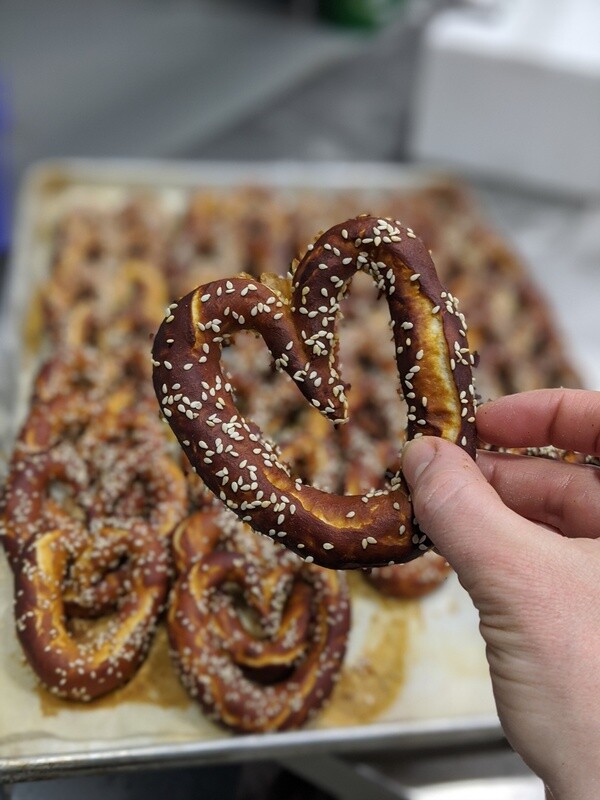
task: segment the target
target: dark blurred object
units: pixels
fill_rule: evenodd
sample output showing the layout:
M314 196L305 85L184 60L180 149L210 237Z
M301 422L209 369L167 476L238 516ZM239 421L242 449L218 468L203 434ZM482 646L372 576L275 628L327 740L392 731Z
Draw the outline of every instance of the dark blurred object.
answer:
M6 798L12 800L80 800L84 798L88 800L161 800L165 798L172 800L186 800L200 797L207 800L245 800L236 793L242 769L234 764L208 766L192 767L175 771L164 769L120 773L107 771L102 774L45 780L33 783L23 782L6 788ZM4 798L1 789L0 784L0 798Z
M330 21L346 26L357 28L373 29L383 25L399 13L401 7L405 5L405 0L318 0L318 10L321 17Z
M280 800L284 798L288 800L334 800L333 796L321 790L311 783L272 762L256 762L242 766L235 800Z

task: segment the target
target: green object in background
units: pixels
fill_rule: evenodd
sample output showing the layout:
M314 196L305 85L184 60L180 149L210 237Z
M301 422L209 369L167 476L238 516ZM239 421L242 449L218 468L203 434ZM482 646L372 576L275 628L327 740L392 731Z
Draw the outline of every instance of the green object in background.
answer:
M318 6L321 17L334 22L348 26L366 28L376 28L388 21L399 9L404 4L404 0L319 0Z

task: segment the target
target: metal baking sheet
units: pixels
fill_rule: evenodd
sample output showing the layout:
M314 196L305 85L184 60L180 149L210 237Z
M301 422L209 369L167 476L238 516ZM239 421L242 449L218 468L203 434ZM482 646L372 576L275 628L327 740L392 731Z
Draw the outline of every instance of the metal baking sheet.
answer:
M92 751L78 751L75 745L70 753L53 753L20 757L0 756L0 778L5 782L39 780L77 774L90 774L108 770L119 771L141 769L151 769L249 761L255 759L271 759L308 756L315 754L367 753L376 750L390 749L406 751L441 747L449 745L458 746L498 742L504 739L497 717L489 715L485 716L368 725L316 731L306 730L278 733L245 735L214 742L199 741L186 743L139 746L129 746L125 743Z
M138 735L140 731L99 740L94 736L83 737L71 732L68 723L61 735L51 735L42 728L27 734L3 728L0 706L0 780L13 781L108 769L143 768L322 753L358 751L385 747L408 748L498 740L503 736L494 710L482 643L477 632L477 616L455 578L424 605L436 644L421 642L424 667L415 675L400 719L348 726L312 727L293 732L239 736L213 730L209 736L188 726L183 734ZM382 165L218 164L70 160L40 164L29 173L21 194L14 251L0 325L0 370L5 379L0 385L0 408L4 411L2 433L5 450L15 429L20 410L26 406L28 363L22 348L22 319L33 285L44 276L39 255L43 206L53 194L75 185L100 190L110 187L147 188L176 193L199 187L248 185L286 188L356 189L373 192L415 188L444 180L444 176ZM457 680L440 679L440 655L449 650L443 664ZM446 631L448 610L458 604L464 606ZM10 575L7 570L0 574L0 590L9 591ZM363 627L368 626L369 608L361 610ZM9 635L8 608L5 602L4 632ZM13 703L19 703L18 686L8 695ZM462 652L458 643L464 634L468 640L467 650ZM132 716L140 713L140 706L129 707ZM146 730L159 730L151 719ZM428 697L433 703L426 714ZM458 635L456 648L450 645ZM95 732L104 729L96 723ZM472 671L471 660L478 666Z

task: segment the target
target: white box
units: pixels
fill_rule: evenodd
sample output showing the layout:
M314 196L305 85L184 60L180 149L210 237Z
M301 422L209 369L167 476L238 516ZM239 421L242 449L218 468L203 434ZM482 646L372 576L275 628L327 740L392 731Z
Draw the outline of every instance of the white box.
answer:
M413 125L409 145L412 156L420 160L440 162L469 171L560 192L600 196L600 0L498 0L480 6L444 12L433 19L425 31L413 107Z

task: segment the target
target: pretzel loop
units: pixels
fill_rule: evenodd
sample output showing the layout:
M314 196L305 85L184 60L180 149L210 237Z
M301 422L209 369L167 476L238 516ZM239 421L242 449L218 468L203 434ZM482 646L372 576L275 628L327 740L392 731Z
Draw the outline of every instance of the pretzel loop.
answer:
M357 270L369 273L388 302L401 387L409 407L407 438L425 434L443 436L464 448L471 456L475 454L473 364L466 337L466 324L454 297L441 286L428 251L412 231L395 222L364 216L337 225L317 239L295 269L290 282L264 275L260 282L244 276L207 283L172 306L155 339L153 351L154 386L164 414L189 459L210 489L256 531L272 536L309 561L335 569L379 566L411 560L431 546L415 523L407 489L400 473L395 473L384 490L356 496L332 495L302 483L276 455L273 447L255 424L241 417L235 405L231 385L221 369L221 344L245 328L259 332L275 359L275 366L290 375L308 401L337 425L347 420L346 387L340 376L337 355L337 324L342 300Z

